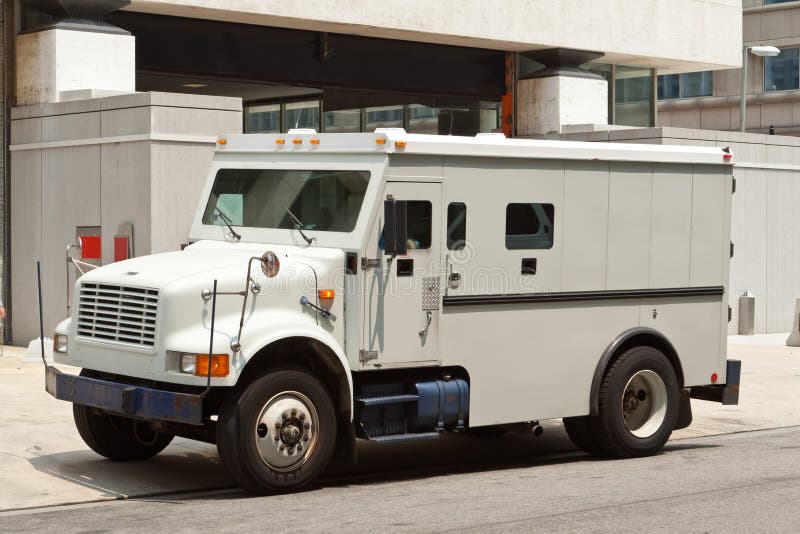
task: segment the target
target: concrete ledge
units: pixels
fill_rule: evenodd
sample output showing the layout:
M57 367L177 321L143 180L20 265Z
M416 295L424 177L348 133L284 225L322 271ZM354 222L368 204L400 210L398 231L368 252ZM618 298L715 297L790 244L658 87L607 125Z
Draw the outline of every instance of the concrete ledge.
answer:
M150 92L115 94L108 96L96 96L98 92L90 91L85 94L93 97L85 100L72 100L62 102L21 106L11 108L11 121L48 116L63 115L152 106L215 110L241 112L243 108L241 99L237 97L230 97L176 93Z

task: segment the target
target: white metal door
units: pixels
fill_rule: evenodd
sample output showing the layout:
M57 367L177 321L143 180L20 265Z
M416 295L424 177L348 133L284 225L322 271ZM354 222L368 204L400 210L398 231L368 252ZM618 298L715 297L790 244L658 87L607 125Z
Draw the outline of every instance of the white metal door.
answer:
M367 249L369 258L380 259L380 267L368 268L365 273L365 337L361 354L362 365L366 368L401 366L413 363L436 365L439 360L439 333L443 276L441 248L441 184L422 182L387 182L382 199L390 195L399 201L407 201L407 214L408 252L403 256L392 257L383 253L383 213L378 217L370 235Z

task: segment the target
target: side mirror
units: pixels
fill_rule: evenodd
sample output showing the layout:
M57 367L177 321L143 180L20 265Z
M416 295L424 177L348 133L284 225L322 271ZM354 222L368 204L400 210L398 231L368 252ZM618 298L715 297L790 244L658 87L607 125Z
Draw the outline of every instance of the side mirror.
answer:
M405 255L407 252L407 201L398 201L390 196L384 202L384 252L390 256Z

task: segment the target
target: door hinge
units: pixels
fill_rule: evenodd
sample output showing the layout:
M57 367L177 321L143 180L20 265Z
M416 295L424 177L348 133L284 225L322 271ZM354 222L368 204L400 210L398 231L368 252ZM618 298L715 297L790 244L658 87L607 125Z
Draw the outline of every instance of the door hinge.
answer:
M734 244L731 240L730 245L730 258L733 258L734 256Z
M362 349L359 352L359 360L362 364L370 361L378 359L378 351L373 351Z
M736 179L734 176L732 179L732 194L736 192Z
M367 270L381 267L381 259L374 259L363 257L361 259L361 270Z
M732 320L732 308L729 304L728 309L728 322L729 324Z

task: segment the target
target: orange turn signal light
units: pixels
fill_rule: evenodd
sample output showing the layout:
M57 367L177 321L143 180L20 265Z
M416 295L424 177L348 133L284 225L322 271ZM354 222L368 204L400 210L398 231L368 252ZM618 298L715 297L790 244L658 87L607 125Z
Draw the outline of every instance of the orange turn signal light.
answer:
M210 359L211 361L211 377L224 377L229 375L229 358L228 354L212 354ZM197 354L195 366L195 376L208 376L209 370L209 354Z
M224 138L219 138L217 142L220 145L225 145L227 144L227 140Z
M318 145L320 144L320 140L316 138L313 138L308 142L312 145Z
M331 289L320 289L318 292L318 296L320 300L326 300L333 299L335 296L335 290Z
M406 147L407 143L406 141L396 141L395 143L395 147L398 148L402 148Z
M281 138L277 138L275 141L277 145L284 145L285 143L285 139Z
M298 138L296 138L292 140L293 144L298 145L302 144L302 139Z
M382 145L386 144L386 139L384 138L377 138L375 141L377 145Z

